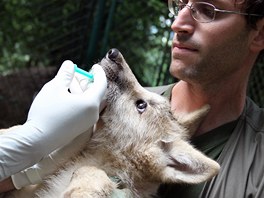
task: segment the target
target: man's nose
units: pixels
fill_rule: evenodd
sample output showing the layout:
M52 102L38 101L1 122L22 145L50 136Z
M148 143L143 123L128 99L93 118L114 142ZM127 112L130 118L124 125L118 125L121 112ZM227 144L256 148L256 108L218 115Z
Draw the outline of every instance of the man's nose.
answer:
M187 6L180 11L179 10L178 16L175 17L174 21L171 26L171 28L174 32L179 34L180 33L189 33L189 34L193 33L195 26L196 22L193 18L191 14L191 9Z

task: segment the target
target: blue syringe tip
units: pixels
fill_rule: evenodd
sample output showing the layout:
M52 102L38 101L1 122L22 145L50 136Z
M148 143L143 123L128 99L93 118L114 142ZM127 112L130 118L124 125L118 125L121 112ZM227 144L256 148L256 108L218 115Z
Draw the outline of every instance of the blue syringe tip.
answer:
M94 78L94 75L93 74L86 71L80 68L75 64L74 65L75 72L76 72L83 75L87 77L91 80L95 79Z

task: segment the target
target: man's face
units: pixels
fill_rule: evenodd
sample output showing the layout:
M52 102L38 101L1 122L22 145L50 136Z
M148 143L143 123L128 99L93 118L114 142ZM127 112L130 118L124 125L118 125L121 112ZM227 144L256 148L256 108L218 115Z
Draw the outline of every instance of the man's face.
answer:
M249 31L246 25L246 21L242 15L234 14L217 13L214 21L207 23L201 23L195 20L191 15L190 9L185 7L179 13L171 27L175 34L173 39L172 52L172 59L170 69L171 74L179 79L191 82L206 83L211 83L216 82L242 69L246 61L249 50ZM238 10L233 1L227 0L217 0L213 2L216 8L227 10ZM190 6L192 2L184 2L189 4Z

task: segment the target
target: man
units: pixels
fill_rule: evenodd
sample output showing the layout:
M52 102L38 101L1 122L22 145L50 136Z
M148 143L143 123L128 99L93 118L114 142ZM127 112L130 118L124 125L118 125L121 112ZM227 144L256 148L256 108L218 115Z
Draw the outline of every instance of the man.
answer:
M197 197L208 198L237 198L248 197L260 198L264 197L264 110L256 106L246 95L249 76L255 62L264 49L264 0L216 0L211 2L169 0L169 9L176 17L171 27L175 34L172 43L172 57L170 69L171 74L180 81L164 93L171 99L172 110L179 112L190 112L208 103L211 107L210 111L192 138L193 145L220 163L221 167L220 173L214 178L205 184L195 185L162 185L159 191L160 197L176 197L193 198Z
M260 121L264 120L263 110L256 107L253 102L246 98L246 90L249 74L258 55L264 48L264 20L262 15L264 8L264 0L249 0L234 2L234 0L214 0L214 5L219 9L235 11L226 13L218 11L214 17L215 8L211 9L209 4L204 5L191 2L182 2L179 7L180 11L172 26L175 35L173 40L171 74L181 80L164 94L169 93L173 110L180 112L187 112L197 109L205 104L211 104L211 110L193 137L193 142L202 150L221 164L222 168L219 175L205 185L200 186L172 185L166 185L162 186L159 193L161 197L200 197L205 197L220 198L263 197L264 161L263 157L264 147L263 128ZM176 6L178 1L169 0L170 5ZM238 14L240 10L254 15L246 15Z

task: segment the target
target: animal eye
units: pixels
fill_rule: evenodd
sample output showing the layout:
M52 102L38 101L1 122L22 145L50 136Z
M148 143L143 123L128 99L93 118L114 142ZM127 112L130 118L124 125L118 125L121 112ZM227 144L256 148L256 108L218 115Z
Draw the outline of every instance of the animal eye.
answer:
M137 100L136 103L136 107L139 113L143 113L146 109L147 107L147 103L143 100L139 99L141 100Z

